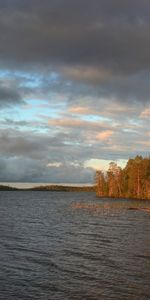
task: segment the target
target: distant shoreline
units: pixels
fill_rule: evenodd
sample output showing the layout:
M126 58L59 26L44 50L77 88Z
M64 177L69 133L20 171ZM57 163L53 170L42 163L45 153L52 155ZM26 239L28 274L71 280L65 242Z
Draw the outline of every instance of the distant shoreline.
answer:
M90 186L86 185L81 186L65 185L42 185L30 187L23 188L21 187L13 187L10 185L0 185L0 191L55 191L62 192L60 191L71 192L94 192L96 191L96 187L93 185Z
M96 186L92 185L79 186L63 185L41 185L33 187L25 188L13 187L9 185L0 185L0 191L40 191L59 192L92 192L96 193ZM150 201L150 199L136 198L120 197L108 196L105 195L101 196L97 196L98 199L112 199L121 200L121 199L125 200L129 200L138 201L136 200L143 201Z

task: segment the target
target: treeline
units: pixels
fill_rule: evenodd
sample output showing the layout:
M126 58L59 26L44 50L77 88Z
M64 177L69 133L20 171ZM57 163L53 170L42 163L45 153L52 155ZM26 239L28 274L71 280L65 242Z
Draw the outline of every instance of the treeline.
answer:
M17 188L9 186L1 185L0 186L0 191L10 191L19 190Z
M109 168L106 173L105 173L100 170L96 172L96 193L98 197L109 196L109 197L126 198L150 199L150 157L143 158L142 156L137 156L133 159L129 159L126 165L123 169L113 162L110 163Z
M55 191L62 192L62 191L69 192L95 192L96 188L96 187L92 185L93 186L75 186L51 185L43 185L30 188L17 188L9 186L1 185L0 186L0 191L53 191L51 192Z
M94 192L95 190L95 186L71 186L55 185L47 185L43 186L39 186L31 188L30 190L41 191L58 191L63 192L61 191L70 192Z

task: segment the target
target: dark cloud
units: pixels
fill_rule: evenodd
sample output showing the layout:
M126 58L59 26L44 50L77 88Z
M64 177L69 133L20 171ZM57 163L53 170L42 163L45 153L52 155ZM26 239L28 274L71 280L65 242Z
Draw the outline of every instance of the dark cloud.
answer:
M26 131L22 132L14 129L9 128L0 131L0 140L1 146L0 151L1 155L2 155L9 158L10 157L15 157L28 158L28 157L39 160L43 158L43 156L45 160L48 159L49 155L49 147L58 147L62 145L61 141L57 140L57 138L52 138L47 135L39 134L30 131Z
M54 90L68 90L66 83L68 79L77 83L69 89L71 94L70 98L79 94L97 93L99 97L111 98L115 98L121 101L149 101L149 80L145 82L145 76L149 79L150 60L150 2L146 0L138 0L124 1L114 0L110 1L98 0L54 0L50 1L46 0L41 1L37 0L4 0L0 0L0 63L3 68L26 69L43 73L43 67L54 70L61 75L61 79L57 82L49 83ZM14 101L19 101L18 91L2 91L2 98L11 99ZM31 92L31 89L24 88L24 94ZM43 84L46 85L46 78Z
M65 63L73 65L98 65L119 73L130 73L149 68L150 64L149 54L150 48L149 30L150 28L149 20L150 4L148 1L127 1L124 3L121 1L111 1L97 0L93 1L83 0L72 1L68 0L56 1L39 1L35 0L17 1L1 1L0 36L1 42L0 46L1 60L13 64L35 64L52 64Z
M22 97L18 91L14 88L12 87L2 86L0 81L0 106L8 106L13 104L14 105L19 104L23 102Z
M74 166L68 163L63 164L59 167L47 167L43 162L34 160L27 157L23 162L21 158L12 158L7 160L3 158L4 159L0 159L0 168L1 166L0 181L3 182L38 182L55 183L59 182L60 183L82 183L93 182L94 176L94 171L89 168L85 168L78 166Z
M8 129L10 130L1 130L0 135L0 165L1 169L0 180L4 182L9 181L36 182L78 182L82 183L89 182L93 181L94 172L92 169L83 167L84 158L86 155L86 147L82 146L83 154L81 152L81 147L73 145L66 145L64 139L65 135L60 136L53 138L48 135L39 135L29 132L21 132ZM79 154L81 153L80 161L77 163L75 159Z

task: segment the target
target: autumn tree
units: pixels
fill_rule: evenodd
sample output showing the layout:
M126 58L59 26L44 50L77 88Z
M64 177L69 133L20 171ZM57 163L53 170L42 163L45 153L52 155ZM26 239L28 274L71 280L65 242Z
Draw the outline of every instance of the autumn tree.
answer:
M107 195L107 191L105 190L107 190L106 185L105 177L103 172L99 170L100 171L96 171L96 179L95 177L96 181L96 193L98 197L99 195L99 197Z
M124 169L121 169L115 162L111 162L108 170L105 175L102 171L97 171L96 176L97 196L123 197L130 198L137 198L150 199L150 157L143 158L142 156L137 156L133 159L129 159Z
M108 184L108 186L109 196L120 197L122 193L122 189L121 187L122 183L121 179L122 179L121 173L121 168L117 166L118 165L114 162L111 162L109 166L109 168L107 172Z

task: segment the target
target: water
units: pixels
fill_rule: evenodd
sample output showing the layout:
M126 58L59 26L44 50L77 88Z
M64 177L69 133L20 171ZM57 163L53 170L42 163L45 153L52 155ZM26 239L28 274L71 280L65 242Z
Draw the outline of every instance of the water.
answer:
M114 299L127 300L125 299L143 300L150 299L150 214L146 212L138 210L130 210L129 207L150 207L150 202L139 202L127 200L121 200L97 199L93 193L72 193L50 192L20 192L0 192L0 300L6 300L18 299L25 300L31 299L54 300L97 300Z

